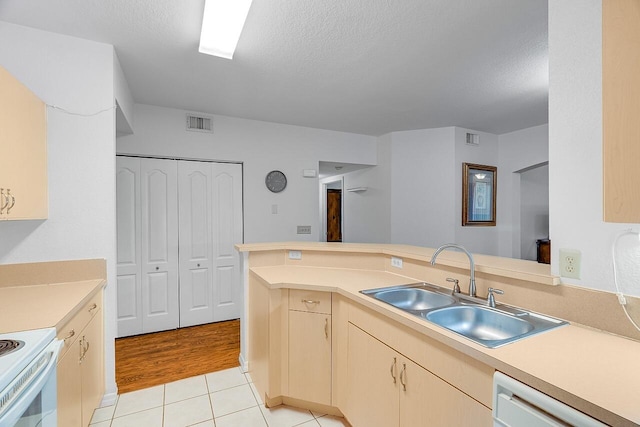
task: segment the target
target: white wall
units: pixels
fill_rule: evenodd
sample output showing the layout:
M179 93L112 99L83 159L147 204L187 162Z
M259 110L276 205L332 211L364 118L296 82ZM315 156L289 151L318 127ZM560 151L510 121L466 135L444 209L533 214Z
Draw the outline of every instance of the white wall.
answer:
M520 258L521 254L521 204L520 171L549 161L549 125L544 125L528 128L505 134L499 135L498 140L499 147L498 176L498 187L499 197L497 201L498 256Z
M455 242L465 246L470 252L493 255L498 255L498 226L462 226L462 163L472 163L498 167L499 149L497 135L456 127L455 132L455 182L454 186L455 194L455 211L456 215L455 230ZM480 139L479 147L466 144L466 133L478 134ZM503 196L501 188L497 185L496 201L501 200ZM505 220L496 214L497 224ZM498 168L498 177L502 171Z
M611 245L618 232L632 226L637 230L637 225L603 223L602 194L602 13L601 0L566 0L549 3L549 52L550 58L549 127L550 230L552 242L552 271L558 275L558 248L575 248L582 252L581 280L562 280L585 287L613 291ZM636 287L635 295L640 295L640 286Z
M107 395L114 399L116 391L114 361L115 315L115 169L115 131L113 46L87 41L0 22L0 56L3 66L26 85L47 104L47 130L49 205L49 215L46 221L0 222L0 264L100 258L106 259L108 283L105 295L105 370ZM54 109L52 105L67 110Z
M377 154L378 164L373 167L358 170L345 174L328 178L324 181L339 179L344 179L344 190L342 199L343 205L343 242L358 243L390 243L391 207L390 201L391 187L391 139L389 134L378 138L377 144ZM351 192L347 190L358 187L368 187L365 192Z
M455 213L455 175L456 171L454 137L455 127L398 132L391 133L391 243L408 244L430 247L437 247L441 244L455 240L455 224L460 218Z
M214 134L185 131L185 111L181 110L136 104L134 108L135 120L134 134L118 138L117 147L118 154L129 154L242 162L244 184L244 242L291 241L300 240L319 241L319 186L317 178L303 178L303 169L319 169L319 161L328 161L374 165L376 161L376 138L368 136L300 127L221 116L213 116ZM267 173L273 169L281 170L287 177L287 187L283 192L275 194L265 188L264 180ZM296 235L296 225L312 225L312 233L308 235ZM277 205L278 214L272 214L272 205Z

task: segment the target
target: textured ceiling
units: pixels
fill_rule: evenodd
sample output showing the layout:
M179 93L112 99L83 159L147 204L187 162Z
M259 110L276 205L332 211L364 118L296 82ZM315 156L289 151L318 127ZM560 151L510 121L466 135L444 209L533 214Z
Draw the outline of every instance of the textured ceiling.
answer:
M233 61L197 53L204 0L0 0L0 20L114 45L136 103L142 103L310 127L375 135L402 130L455 126L499 134L548 122L548 77L547 0L254 0Z

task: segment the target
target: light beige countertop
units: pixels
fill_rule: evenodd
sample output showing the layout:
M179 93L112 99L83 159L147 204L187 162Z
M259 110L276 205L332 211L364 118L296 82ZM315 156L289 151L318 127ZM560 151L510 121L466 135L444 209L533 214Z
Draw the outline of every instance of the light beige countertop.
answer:
M4 301L3 308L0 312L0 333L12 332L51 327L61 328L99 291L103 288L106 282L104 279L92 279L58 283L0 287L0 301Z
M494 349L485 348L442 328L359 293L360 290L417 282L415 279L386 271L374 270L283 265L250 268L250 273L256 276L271 288L303 289L335 292L376 311L402 324L472 357L576 408L612 425L640 425L640 370L637 365L640 360L640 342L585 327L575 323L549 331ZM252 251L251 245L243 245L242 250ZM397 248L394 244L392 252L397 253ZM286 249L296 249L287 244ZM317 246L313 245L311 250L317 250Z

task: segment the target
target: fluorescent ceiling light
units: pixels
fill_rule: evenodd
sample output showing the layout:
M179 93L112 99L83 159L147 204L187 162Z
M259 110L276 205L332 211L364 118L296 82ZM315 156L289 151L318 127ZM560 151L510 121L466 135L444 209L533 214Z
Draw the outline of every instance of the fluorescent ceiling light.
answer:
M232 59L236 47L246 19L252 0L206 0L202 25L199 52L228 59Z

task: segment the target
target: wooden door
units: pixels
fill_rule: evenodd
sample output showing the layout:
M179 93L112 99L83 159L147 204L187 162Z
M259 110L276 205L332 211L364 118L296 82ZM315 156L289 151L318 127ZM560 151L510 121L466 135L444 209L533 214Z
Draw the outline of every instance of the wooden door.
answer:
M226 163L211 163L212 191L212 217L213 251L212 255L213 267L212 277L213 283L213 321L219 321L239 318L242 310L242 304L243 286L241 278L239 253L235 248L235 244L243 243L242 186L242 165Z
M342 237L341 233L342 225L341 217L342 207L341 200L342 192L341 190L331 189L327 189L327 242L342 242Z
M141 159L141 208L142 240L141 281L143 325L142 332L145 333L178 328L179 323L178 284L178 221L177 198L177 165L175 161L155 159Z
M297 311L289 311L289 395L294 398L331 406L331 315L325 314Z
M140 158L117 157L116 190L117 248L117 278L116 282L117 294L117 335L120 337L138 334L142 332L141 272L141 236L140 173Z
M397 427L399 423L399 412L398 379L400 358L398 353L350 323L348 327L347 392L347 404L345 410L345 415L351 424L355 426L380 427ZM414 425L428 425L423 422Z
M212 251L211 214L211 165L205 162L181 161L178 164L179 207L179 269L180 295L180 327L183 327L212 322L213 318Z

